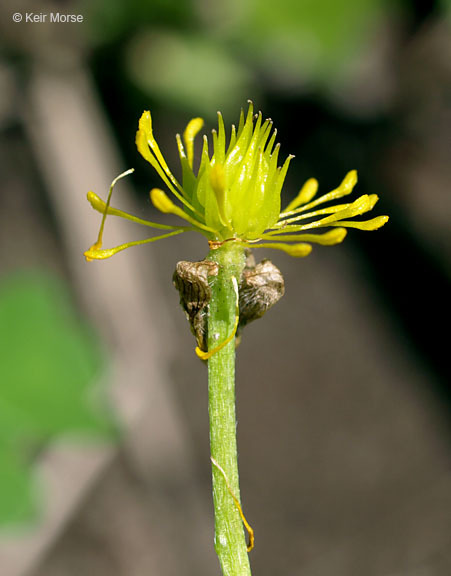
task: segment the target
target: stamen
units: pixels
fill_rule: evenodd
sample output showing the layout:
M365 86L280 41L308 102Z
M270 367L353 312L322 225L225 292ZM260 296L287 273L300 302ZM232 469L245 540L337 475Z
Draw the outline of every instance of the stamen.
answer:
M199 213L190 203L185 192L182 187L170 171L159 149L152 132L150 114L149 112L144 112L139 123L139 129L136 134L136 145L139 152L153 167L177 199L194 213L202 217Z
M242 521L248 533L249 539L249 543L247 547L247 552L250 552L254 548L255 540L254 532L245 517L240 503L238 499L233 492L226 474L224 470L213 457L210 457L211 461L216 468L221 472L223 476L228 490L237 508L240 515Z
M320 220L319 222L321 226L327 225L333 222L339 221L343 218L352 217L360 215L372 209L372 199L368 195L364 194L358 198L345 209Z
M206 361L232 341L235 336L238 327L239 321L239 293L238 284L236 278L232 276L232 280L236 296L236 301L235 322L232 331L228 337L216 347L206 352L202 351L199 347L196 347L195 351L198 357Z
M185 144L187 152L187 156L190 167L193 169L194 149L194 140L196 136L202 128L204 124L203 118L198 117L191 120L188 124L183 134L183 137Z
M110 201L115 184L121 179L130 174L134 172L134 169L129 169L118 176L114 179L110 187L107 199L107 201L104 205L103 215L99 231L97 240L93 247L101 248L102 244L103 234L106 217L108 213ZM89 192L88 194L88 200L89 198Z
M311 253L312 248L309 244L303 243L292 245L287 245L283 243L267 243L255 244L251 243L243 242L243 245L252 248L268 248L281 250L294 257L304 257Z
M344 228L334 228L336 229L320 234L309 234L287 235L280 234L276 239L285 242L311 242L323 245L334 245L343 241L346 236L347 232ZM266 239L273 240L274 236L269 233L261 235L261 239L266 240ZM336 224L341 226L341 221Z
M176 215L194 225L195 227L217 235L217 231L207 226L190 216L172 202L168 196L161 189L155 188L150 191L150 198L154 206L163 213L168 213Z
M313 212L309 212L304 214L298 214L292 218L288 218L284 220L279 220L274 227L281 227L285 226L290 223L309 218L315 217L321 215L335 213L348 208L353 204L348 202L347 204L343 204L331 206ZM377 202L378 202L379 198L376 194L368 195L368 211L372 210ZM289 216L298 212L298 210L293 210L290 212L284 211L286 212L281 213L281 217Z
M342 210L349 208L351 206L351 202L346 204L343 204L331 206L315 211L302 214L298 214L292 218L288 218L284 220L279 220L273 227L273 229L279 228L277 229L291 228L288 225L299 221L316 217L329 214L333 214ZM280 214L285 216L296 213L296 211L292 211L291 213L286 213Z
M339 222L343 218L348 218L360 215L370 210L374 204L374 196L363 195L350 204L342 205L344 207L331 215L316 221L311 222L304 225L289 225L283 226L283 223L278 222L276 225L281 227L277 230L273 229L267 233L271 236L285 232L298 232L311 229L315 229L319 227L330 226L335 222ZM308 217L312 217L316 213L311 213L305 216ZM331 207L331 212L333 207Z
M106 214L113 216L117 216L134 222L138 224L158 229L169 230L174 230L179 229L190 230L190 227L183 227L179 226L154 223L153 222L136 217L126 212L107 205L98 195L91 191L87 193L87 198L93 209L101 213L104 213L106 209Z
M339 187L328 193L311 202L291 212L294 213L303 212L320 204L343 197L351 193L354 187L357 182L357 173L355 170L351 170L345 177ZM289 215L285 212L280 215L282 216Z
M145 139L156 160L161 168L175 186L183 193L183 189L171 172L164 158L153 134L152 121L151 115L149 111L144 111L139 121L139 127L137 135L138 140L138 133L141 133L141 137Z
M370 220L364 221L338 221L340 222L329 224L332 226L344 226L358 229L362 230L371 231L376 230L381 227L389 220L389 216L379 216Z
M293 201L288 204L288 205L281 214L282 217L290 214L294 210L300 206L305 204L311 201L316 194L318 189L318 182L315 178L311 178L305 182L298 194Z
M90 249L84 252L84 256L88 262L94 260L94 259L101 260L109 258L117 253L130 247L135 246L141 245L163 239L180 234L187 230L181 229L180 230L176 230L169 233L154 237L142 240L129 242L110 249L102 249L97 246L97 243L93 245Z

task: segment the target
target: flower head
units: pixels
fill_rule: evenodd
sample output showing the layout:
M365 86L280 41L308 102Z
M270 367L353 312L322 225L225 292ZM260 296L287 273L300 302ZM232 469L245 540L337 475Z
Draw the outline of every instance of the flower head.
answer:
M213 151L210 157L208 138L204 136L199 167L196 174L194 167L194 141L203 126L203 120L197 117L189 122L182 136L176 136L182 171L182 184L177 180L170 170L154 137L150 111L143 112L136 136L137 149L157 172L174 197L175 201L162 190L154 187L150 193L151 201L159 211L176 215L189 224L182 226L168 226L140 219L110 206L112 190L118 179L133 171L124 172L112 183L106 204L93 191L87 194L93 208L104 214L98 240L85 254L87 259L105 259L130 246L151 242L188 231L198 231L206 237L213 248L225 242L238 242L247 247L263 247L279 249L298 257L309 255L313 243L332 245L341 242L346 235L346 228L357 228L363 230L374 230L384 225L389 217L381 216L365 221L352 219L371 210L379 198L375 195L363 195L351 203L329 205L331 201L337 200L351 193L357 181L357 171L350 171L336 189L315 199L318 187L316 179L308 180L294 200L281 212L281 190L292 156L288 156L282 166L278 166L280 144L275 143L276 133L269 118L263 122L261 113L254 116L251 102L247 114L241 113L238 130L233 125L228 146L222 116L218 112L218 130L213 132ZM150 227L167 231L161 235L107 249L102 248L103 227L107 215L116 215ZM329 228L326 232L313 233L323 228Z

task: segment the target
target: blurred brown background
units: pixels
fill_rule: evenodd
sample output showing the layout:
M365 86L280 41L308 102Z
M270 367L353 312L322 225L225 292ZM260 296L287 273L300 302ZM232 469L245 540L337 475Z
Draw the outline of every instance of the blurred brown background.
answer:
M177 261L204 259L208 247L201 238L187 236L124 252L109 261L86 264L81 253L95 240L100 219L84 199L91 188L104 197L113 178L125 168L137 170L115 190L115 204L144 218L157 219L146 194L159 180L134 149L137 121L144 108L152 111L156 136L170 166L177 166L175 136L193 116L203 116L211 130L219 108L228 124L235 122L248 97L276 124L283 154L294 153L284 192L287 203L309 176L318 178L323 193L335 187L350 168L359 170L358 193L378 193L377 214L390 214L390 223L377 233L350 232L343 246L316 249L305 261L268 253L284 274L287 294L265 319L246 328L237 359L238 439L243 507L256 535L256 549L250 554L254 574L261 576L444 576L451 573L451 507L449 321L451 242L451 8L448 1L320 0L241 1L113 0L35 2L4 0L0 9L1 44L0 59L0 284L27 270L61 284L76 322L88 324L105 359L84 378L106 390L117 433L104 438L86 433L87 419L70 422L72 401L52 410L52 389L43 390L40 432L24 443L22 432L29 424L8 410L18 365L32 375L30 386L39 404L40 363L30 364L41 332L32 332L30 315L10 314L3 304L3 342L9 346L14 325L21 352L9 372L0 372L0 448L9 467L18 453L29 474L13 476L0 457L0 490L7 510L21 481L36 509L31 521L4 521L0 537L0 576L198 576L220 573L214 553L208 438L206 369L194 354L194 342L170 281ZM105 240L108 247L146 235L131 223L108 219ZM26 22L26 12L82 14L80 23ZM63 396L72 369L65 361L55 389ZM68 418L46 428L57 411Z

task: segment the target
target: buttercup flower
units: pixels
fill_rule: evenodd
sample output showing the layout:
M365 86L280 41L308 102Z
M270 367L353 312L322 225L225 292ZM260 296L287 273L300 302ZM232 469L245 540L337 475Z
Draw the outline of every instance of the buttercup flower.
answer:
M111 195L116 181L134 170L125 171L112 183L106 203L91 191L87 195L92 207L103 214L98 240L85 254L87 260L107 258L128 247L155 241L189 231L197 231L204 235L213 249L226 242L237 242L246 247L262 247L280 249L295 257L307 256L312 251L312 244L333 245L342 242L349 227L364 230L376 230L387 222L389 216L379 216L369 220L352 220L372 209L378 200L378 195L362 195L351 203L328 205L332 201L348 196L357 182L356 170L350 171L336 189L315 199L319 183L314 179L309 179L292 202L281 211L281 190L292 156L288 156L282 166L277 167L280 145L275 143L276 133L269 118L263 122L261 112L254 116L251 102L247 114L241 113L238 129L232 126L228 147L222 115L218 112L218 131L213 130L213 153L210 158L208 139L204 136L199 169L196 174L194 168L194 140L203 126L202 118L191 119L182 137L176 136L182 171L182 185L172 174L153 135L151 114L147 110L141 117L136 137L137 150L152 165L176 200L171 199L163 190L154 187L149 194L152 202L160 212L174 214L189 224L182 226L170 226L143 220L110 206ZM149 227L166 231L164 234L106 249L102 249L102 237L106 215L119 216ZM324 232L317 229L330 228Z

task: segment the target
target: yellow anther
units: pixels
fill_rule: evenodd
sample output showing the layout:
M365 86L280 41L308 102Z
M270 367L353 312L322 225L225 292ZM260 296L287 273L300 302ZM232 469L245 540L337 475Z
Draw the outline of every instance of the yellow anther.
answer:
M199 131L201 130L204 124L203 119L198 117L191 120L188 124L183 134L183 138L185 143L188 161L191 168L193 168L194 148L194 140Z
M87 198L93 209L99 212L104 213L106 210L106 203L96 194L92 191L88 191Z
M294 200L285 208L284 213L285 214L297 208L302 205L306 204L312 200L316 194L318 189L318 182L315 178L311 178L307 180Z
M345 193L351 192L354 187L356 184L358 179L356 170L350 170L346 175L339 187L342 190L347 192Z
M150 198L153 204L157 209L163 213L169 213L176 214L180 209L174 204L163 190L155 188L150 191Z

